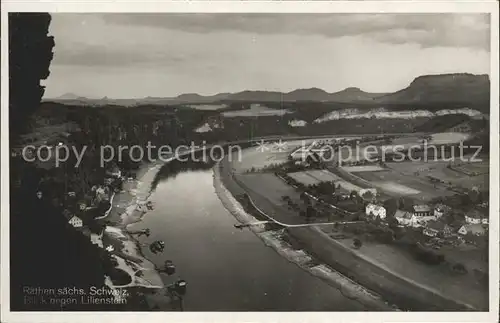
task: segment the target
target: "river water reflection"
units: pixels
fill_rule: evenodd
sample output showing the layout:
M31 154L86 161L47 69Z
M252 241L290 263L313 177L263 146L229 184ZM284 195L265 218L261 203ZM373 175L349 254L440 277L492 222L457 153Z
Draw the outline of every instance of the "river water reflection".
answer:
M356 301L344 297L339 291L290 262L265 245L257 236L248 230L237 230L233 225L238 222L224 207L214 191L213 182L213 170L206 165L203 170L194 169L179 171L172 177L172 170L164 168L160 171L155 191L150 197L156 208L144 216L143 221L134 225L134 229L151 228L151 236L139 238L141 242L150 242L162 239L165 243L164 253L153 255L148 248L143 248L144 255L160 267L168 259L175 263L178 272L173 276L164 278L166 285L181 277L188 282L188 289L184 301L184 311L356 311L363 310L363 306Z

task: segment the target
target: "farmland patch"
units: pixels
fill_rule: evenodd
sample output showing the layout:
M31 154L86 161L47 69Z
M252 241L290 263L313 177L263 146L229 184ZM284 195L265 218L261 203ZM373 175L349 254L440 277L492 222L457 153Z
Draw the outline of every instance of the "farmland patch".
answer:
M388 182L371 182L375 185L373 186L379 187L383 190L387 192L392 193L399 195L415 195L420 193L420 191L398 183L390 181L386 181Z
M223 112L222 115L225 117L243 117L266 116L281 116L291 112L285 109L271 109L263 105L257 104L252 104L249 109Z
M445 132L441 133L437 133L431 135L432 139L429 142L429 144L445 144L458 143L462 141L464 141L470 137L470 134L465 133L453 132Z
M370 172L383 171L387 171L387 169L376 165L367 165L363 166L347 166L343 167L344 170L348 172L354 173L359 172Z

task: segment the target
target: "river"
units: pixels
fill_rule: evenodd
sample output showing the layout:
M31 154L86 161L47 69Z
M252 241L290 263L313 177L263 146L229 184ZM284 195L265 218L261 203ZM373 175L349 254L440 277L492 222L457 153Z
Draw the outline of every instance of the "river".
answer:
M167 171L160 171L156 186L150 198L156 208L144 216L141 222L133 225L133 229L151 228L151 236L138 238L143 243L150 243L156 240L162 240L166 243L164 252L157 255L151 253L147 247L143 248L144 255L158 266L162 266L167 258L175 263L178 272L172 276L163 276L165 284L169 284L180 278L187 280L188 288L183 303L184 311L356 311L363 310L363 305L356 301L343 296L341 292L295 265L264 244L261 239L249 230L238 230L233 225L238 222L224 207L214 191L212 169L196 170L182 170L174 176Z

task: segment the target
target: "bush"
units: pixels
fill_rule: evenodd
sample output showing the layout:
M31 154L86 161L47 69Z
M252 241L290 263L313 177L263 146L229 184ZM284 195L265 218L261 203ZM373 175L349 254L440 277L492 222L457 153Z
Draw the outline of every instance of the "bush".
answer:
M461 263L457 263L453 265L452 268L453 271L460 274L464 274L468 273L468 272L465 266Z
M362 244L361 240L360 240L356 238L356 239L353 240L353 246L356 250L357 249L361 248Z

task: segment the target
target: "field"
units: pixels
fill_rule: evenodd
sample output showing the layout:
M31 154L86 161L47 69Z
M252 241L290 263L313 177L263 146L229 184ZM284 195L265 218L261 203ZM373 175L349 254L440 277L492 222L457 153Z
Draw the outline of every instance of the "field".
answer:
M247 117L270 116L281 116L285 114L290 113L290 111L283 109L271 109L265 106L257 104L252 104L249 109L223 112L222 115L225 117Z
M414 195L420 193L420 191L411 188L401 184L389 181L387 182L373 182L375 187L376 186L387 192L405 196L408 195Z
M472 266L466 261L469 274L458 276L452 273L450 269L443 265L438 265L432 266L416 260L405 250L393 245L380 244L375 242L365 241L362 248L356 251L368 259L379 266L416 283L427 287L449 296L454 295L458 300L478 306L487 302L488 293L485 290L477 281L472 272L472 268L482 268L484 261L480 261L477 256L481 252L478 250L472 250L467 254L458 250L453 251L456 255L448 260L458 259L463 263L463 259L475 255L474 259L480 263ZM336 240L347 247L352 246L352 239Z
M360 145L353 148L347 146L341 147L338 153L339 161L340 163L347 162L359 161L367 159L377 157L378 153L375 149L375 147L370 144L366 145Z
M478 175L485 174L489 173L489 165L488 161L483 161L485 162L475 162L463 164L461 165L453 166L453 170L458 171L470 176L474 176L474 173Z
M394 151L394 147L399 151L407 150L412 147L417 147L422 145L422 139L416 136L410 136L408 137L396 138L389 144L383 144L379 146L379 151L387 153ZM464 141L470 137L470 135L465 133L451 132L446 132L444 133L436 133L431 135L432 139L428 140L427 145L439 145L457 143Z
M313 185L318 183L321 182L321 181L316 178L311 176L306 173L308 172L296 172L292 173L287 174L292 178L301 183L305 185Z
M445 132L441 133L438 133L432 134L432 139L428 142L431 144L443 144L458 143L462 141L464 141L470 137L470 134L465 133L453 132Z
M256 193L263 196L267 199L271 201L275 204L282 205L287 205L282 200L282 196L286 195L294 198L298 198L298 194L294 188L288 185L278 177L271 173L259 173L255 174L246 174L238 175L238 179L245 185L249 188L254 189L258 188L262 188L262 190L258 190Z
M399 151L408 149L411 147L420 146L422 141L419 137L415 136L410 136L406 137L396 138L388 145L384 144L380 146L380 151L387 153L392 152L396 146Z
M417 136L403 136L405 137L396 138L389 144L384 144L383 140L378 140L373 142L369 142L360 144L359 146L348 149L348 147L342 147L339 152L341 161L351 161L362 160L375 157L375 156L379 155L393 151L395 146L397 146L398 150L407 149L407 148L420 145L421 141Z
M388 171L384 172L359 172L355 175L361 178L372 183L374 187L379 188L390 195L397 196L409 196L423 201L427 201L437 196L453 195L455 193L439 186L434 187L434 184L429 182L423 175L420 177L408 172L408 175L395 171ZM394 163L400 165L410 165L414 163Z
M239 160L235 155L232 160L235 171L240 172L244 172L252 168L259 169L269 165L282 163L287 161L290 154L294 151L302 147L307 147L317 139L306 139L302 140L294 140L282 141L283 145L279 147L281 151L277 150L276 141L265 141L264 143L266 148L263 148L257 143L252 147L242 150L241 157Z
M489 162L487 161L473 163L469 163L458 166L453 166L453 169L447 168L448 162L412 162L386 163L387 167L405 176L411 176L425 178L425 176L431 176L445 182L447 184L451 183L453 185L470 189L474 187L483 188L487 188L489 185L489 176L488 172ZM479 173L478 175L472 176L466 174L474 171Z
M193 109L200 110L202 110L213 111L221 109L225 109L229 106L225 104L193 104L191 105L187 105L185 106Z
M348 192L353 191L359 191L363 188L347 182L336 175L326 170L312 170L308 171L289 173L288 175L296 180L301 183L305 185L317 184L317 183L325 181L333 181L337 184L341 186L341 188Z
M373 165L368 165L364 166L347 166L342 168L347 171L352 173L361 172L371 172L380 171L384 171L388 170L379 166Z

